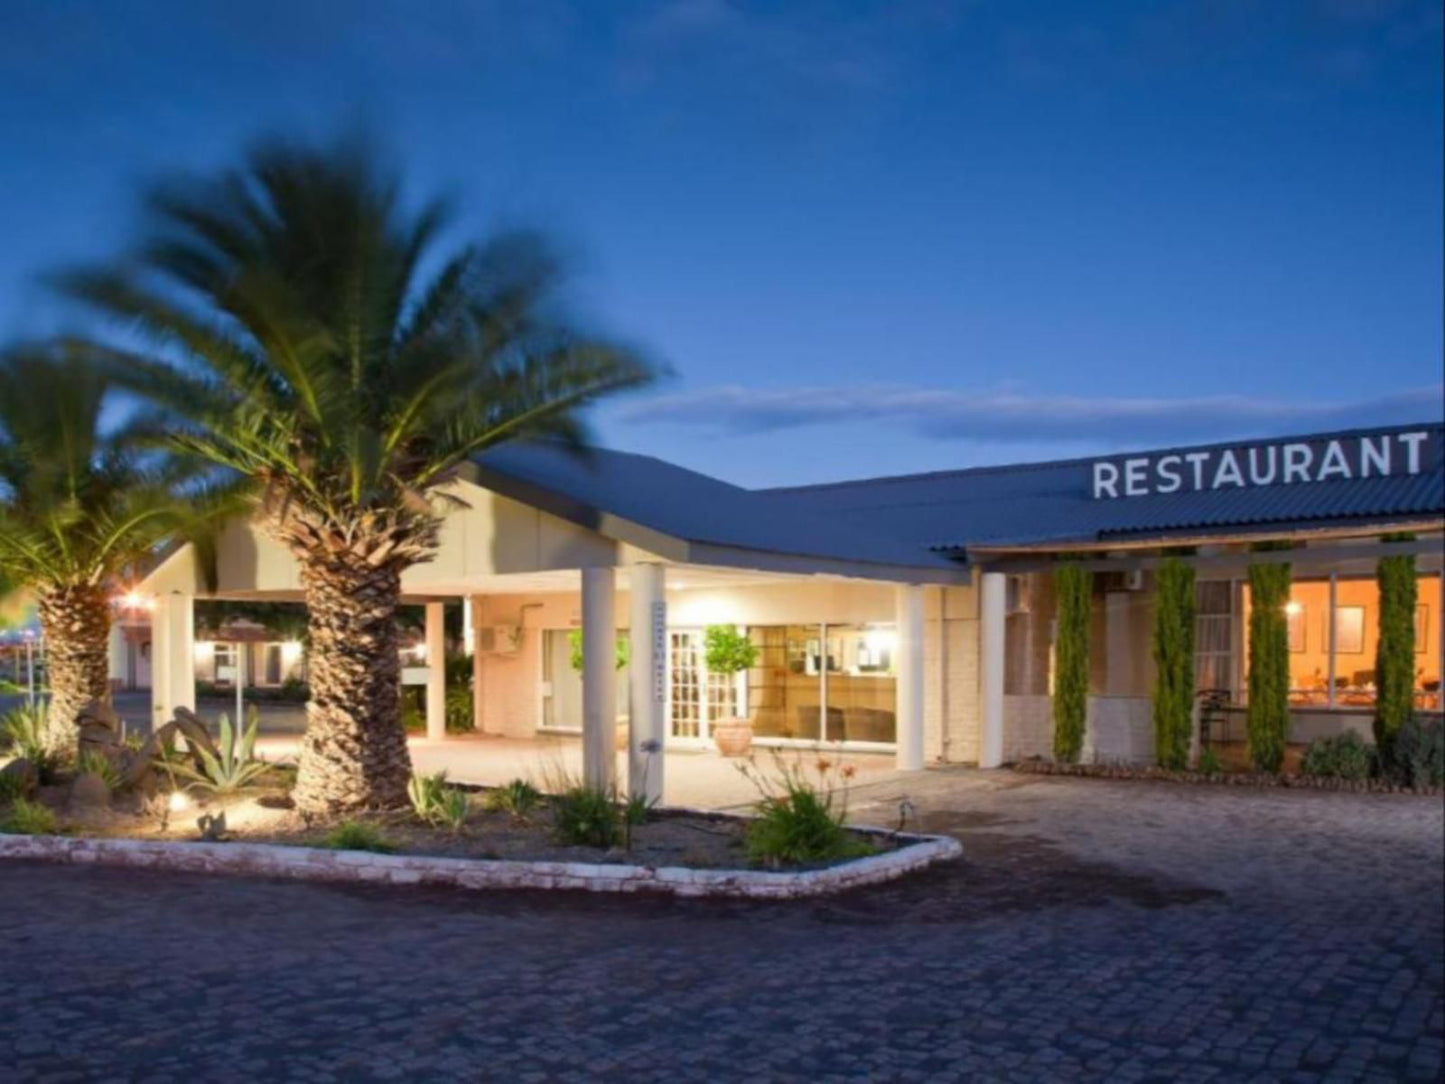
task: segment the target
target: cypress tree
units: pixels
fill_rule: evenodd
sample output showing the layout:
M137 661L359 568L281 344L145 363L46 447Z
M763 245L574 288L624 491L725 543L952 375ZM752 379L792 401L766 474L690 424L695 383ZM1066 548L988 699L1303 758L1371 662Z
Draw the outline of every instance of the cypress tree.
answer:
M1192 726L1192 716L1195 688L1194 661L1196 601L1194 568L1176 557L1169 557L1160 566L1156 575L1153 641L1155 684L1152 704L1157 763L1162 767L1178 770L1187 766Z
M1381 761L1388 764L1392 757L1396 736L1414 711L1415 643L1415 618L1418 596L1415 555L1411 554L1382 556L1377 567L1377 581L1379 593L1379 624L1375 669L1376 699L1374 733ZM1413 539L1411 535L1390 536L1385 541L1407 541Z
M1076 763L1081 754L1086 722L1089 679L1089 655L1092 600L1092 574L1078 563L1064 563L1054 570L1054 581L1057 599L1057 627L1055 651L1055 683L1053 701L1055 759L1067 763Z
M1252 564L1249 569L1251 597L1247 725L1247 741L1250 760L1261 771L1278 772L1282 766L1289 722L1288 699L1288 629L1286 609L1291 581L1291 566L1287 563Z

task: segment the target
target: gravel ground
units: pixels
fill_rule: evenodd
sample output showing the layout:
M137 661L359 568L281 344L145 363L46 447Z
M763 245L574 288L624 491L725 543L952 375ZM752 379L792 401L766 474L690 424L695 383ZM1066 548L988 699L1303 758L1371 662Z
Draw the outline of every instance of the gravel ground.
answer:
M1442 805L1429 799L1056 779L949 770L907 784L921 827L957 834L966 859L907 880L819 902L771 904L358 888L20 864L0 868L0 1067L4 1080L960 1080L1439 1080L1442 1066ZM889 824L904 795L880 786L857 795L858 818Z

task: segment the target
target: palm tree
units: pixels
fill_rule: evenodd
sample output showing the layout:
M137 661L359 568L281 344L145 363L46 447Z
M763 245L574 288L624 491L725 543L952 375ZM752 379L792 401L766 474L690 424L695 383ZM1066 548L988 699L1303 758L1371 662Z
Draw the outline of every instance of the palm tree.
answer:
M106 412L115 384L103 369L88 360L51 346L13 347L0 354L0 588L32 594L45 640L50 692L49 720L59 739L73 745L77 715L88 702L109 695L108 640L113 579L128 566L147 557L170 533L195 529L214 506L192 463L144 449L136 438L143 427L108 423Z
M310 620L310 702L294 797L299 809L314 813L405 805L410 763L400 718L397 611L402 571L434 556L445 485L463 462L491 445L517 438L555 438L581 447L580 408L605 394L648 382L653 370L633 350L568 327L553 305L560 268L534 235L508 234L448 253L437 252L451 215L439 201L412 208L403 201L397 179L355 143L320 149L273 141L254 148L235 172L163 185L151 192L146 239L134 261L62 279L69 292L145 337L147 351L100 346L133 387L185 420L173 444L258 481L262 523L297 559Z

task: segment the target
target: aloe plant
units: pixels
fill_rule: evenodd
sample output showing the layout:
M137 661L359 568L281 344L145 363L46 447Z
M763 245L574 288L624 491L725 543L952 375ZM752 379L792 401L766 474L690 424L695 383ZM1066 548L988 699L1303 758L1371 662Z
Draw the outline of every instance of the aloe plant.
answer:
M221 715L219 721L220 735L216 755L201 747L196 750L202 766L199 770L191 764L182 762L170 765L175 774L188 780L190 785L213 794L232 794L253 784L270 766L254 757L254 748L259 729L259 716L254 706L250 712L248 723L238 734L225 713Z

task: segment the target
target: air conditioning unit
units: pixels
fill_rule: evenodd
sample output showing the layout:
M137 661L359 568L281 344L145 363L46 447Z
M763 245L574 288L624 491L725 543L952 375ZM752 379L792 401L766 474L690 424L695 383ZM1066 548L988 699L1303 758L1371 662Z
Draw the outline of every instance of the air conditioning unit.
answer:
M1142 591L1145 585L1144 574L1141 569L1122 571L1113 571L1101 574L1100 580L1103 591L1109 593Z
M478 651L485 654L502 655L507 656L516 654L521 650L523 632L520 625L495 625L476 629L476 646Z

